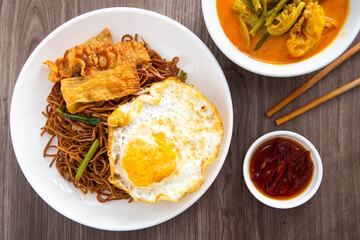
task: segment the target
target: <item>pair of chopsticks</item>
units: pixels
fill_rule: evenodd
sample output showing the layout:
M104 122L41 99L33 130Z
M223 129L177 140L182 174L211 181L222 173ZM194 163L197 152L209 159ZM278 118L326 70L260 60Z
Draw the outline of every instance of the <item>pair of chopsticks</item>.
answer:
M284 99L268 111L266 113L267 116L270 117L280 110L295 99L300 95L307 90L321 79L331 72L337 67L348 59L360 50L360 42L326 67L313 77ZM278 126L290 120L323 103L339 95L356 87L360 85L360 78L355 80L327 94L317 99L294 111L276 120L275 122Z

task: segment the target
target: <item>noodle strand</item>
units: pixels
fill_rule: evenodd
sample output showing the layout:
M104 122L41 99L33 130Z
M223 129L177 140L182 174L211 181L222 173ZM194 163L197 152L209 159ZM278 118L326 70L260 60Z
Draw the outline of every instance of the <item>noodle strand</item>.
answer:
M96 193L98 202L104 202L121 199L131 199L129 195L124 191L117 188L108 181L110 174L110 169L109 160L107 154L107 117L121 104L127 103L132 100L135 96L127 96L119 100L113 100L105 102L102 106L96 106L88 108L81 112L81 115L88 116L99 117L103 122L95 126L89 124L84 122L74 121L60 115L56 110L58 108L65 108L66 104L61 93L61 85L58 81L53 87L47 99L48 104L45 110L42 114L47 118L46 125L42 128L41 137L45 132L51 136L43 152L44 157L52 157L50 167L55 163L56 167L61 175L65 179L70 182L84 194L88 192ZM148 87L153 83L163 80L171 76L177 76L180 70L177 66L179 58L175 57L171 61L167 61L161 57L158 53L150 49L144 41L145 45L148 49L151 60L151 66L147 69L138 69L137 72L140 79L140 86L144 88ZM77 170L90 147L96 138L100 138L100 144L98 150L89 163L79 181L74 180ZM121 41L137 40L138 36L124 35ZM57 146L51 143L56 138L57 140ZM55 148L57 153L53 153Z

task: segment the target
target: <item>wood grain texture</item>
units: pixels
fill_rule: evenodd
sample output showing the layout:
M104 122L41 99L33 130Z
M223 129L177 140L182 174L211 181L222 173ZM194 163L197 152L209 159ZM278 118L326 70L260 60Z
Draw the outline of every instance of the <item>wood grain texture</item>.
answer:
M105 0L101 1L69 0L2 0L0 4L0 66L1 70L0 91L0 151L0 239L189 239L345 239L359 239L360 233L360 139L360 88L356 88L321 105L279 127L274 124L275 119L359 77L360 73L360 54L355 55L289 105L269 119L265 117L265 112L315 74L315 73L293 78L270 78L251 73L239 67L226 58L219 50L210 37L203 20L200 0L165 1L159 0ZM29 55L44 37L57 27L75 16L96 9L114 6L123 6L143 8L163 14L183 24L203 40L218 60L227 78L232 96L234 108L234 129L232 141L227 159L217 179L203 197L185 212L165 223L143 230L128 232L109 232L90 228L71 221L48 206L35 192L27 182L18 165L12 147L9 126L9 115L11 98L18 74ZM242 165L244 156L251 143L261 135L274 130L290 130L303 135L315 145L323 159L324 173L322 184L316 195L307 203L294 209L286 210L279 210L268 207L257 201L250 193L245 185L242 174ZM354 42L360 42L359 34Z

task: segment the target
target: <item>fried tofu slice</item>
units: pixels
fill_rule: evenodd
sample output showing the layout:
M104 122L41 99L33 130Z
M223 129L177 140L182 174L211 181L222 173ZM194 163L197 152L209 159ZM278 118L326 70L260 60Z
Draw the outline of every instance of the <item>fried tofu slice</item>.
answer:
M114 44L111 34L107 28L106 28L96 36L92 37L80 45L91 45L108 44Z
M114 68L121 64L135 64L144 68L149 67L150 57L143 43L132 40L127 42L120 42L115 45L113 44L89 45L81 45L71 48L65 52L64 57L57 59L55 63L48 60L43 63L50 68L49 80L52 82L56 82L62 79L76 76L77 75L85 76L93 74L95 72Z
M96 72L93 74L88 76L68 78L61 80L61 89L68 111L74 114L83 110L89 107L102 105L106 101L120 98L137 92L141 90L140 86L140 82L135 64L122 64L124 65L119 65L112 69Z

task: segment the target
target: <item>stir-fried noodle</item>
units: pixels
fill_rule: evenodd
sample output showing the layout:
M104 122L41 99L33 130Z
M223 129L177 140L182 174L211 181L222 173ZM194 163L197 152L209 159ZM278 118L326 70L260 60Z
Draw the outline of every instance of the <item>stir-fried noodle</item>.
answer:
M107 101L101 106L91 107L80 112L79 115L97 117L101 118L102 122L96 125L91 125L88 123L72 120L61 115L56 109L67 107L60 89L61 85L58 81L53 87L47 99L48 104L43 114L48 119L45 125L42 129L41 136L45 133L52 135L44 150L44 157L51 157L52 159L50 166L55 165L62 176L85 194L89 191L97 193L97 201L104 202L119 199L130 199L130 196L124 191L113 186L108 180L110 173L110 167L107 154L107 118L117 106L132 100L136 96L127 96L115 101ZM139 68L137 71L140 79L140 87L145 88L156 82L164 80L169 77L178 75L180 70L177 66L179 58L175 57L170 61L165 60L155 51L150 49L146 43L144 42L151 58L151 65L146 69ZM100 139L100 146L87 166L79 181L75 181L75 176L78 169L85 156L95 139ZM134 38L129 35L124 35L121 41L127 41ZM185 73L183 81L187 77ZM137 40L137 34L134 39Z

